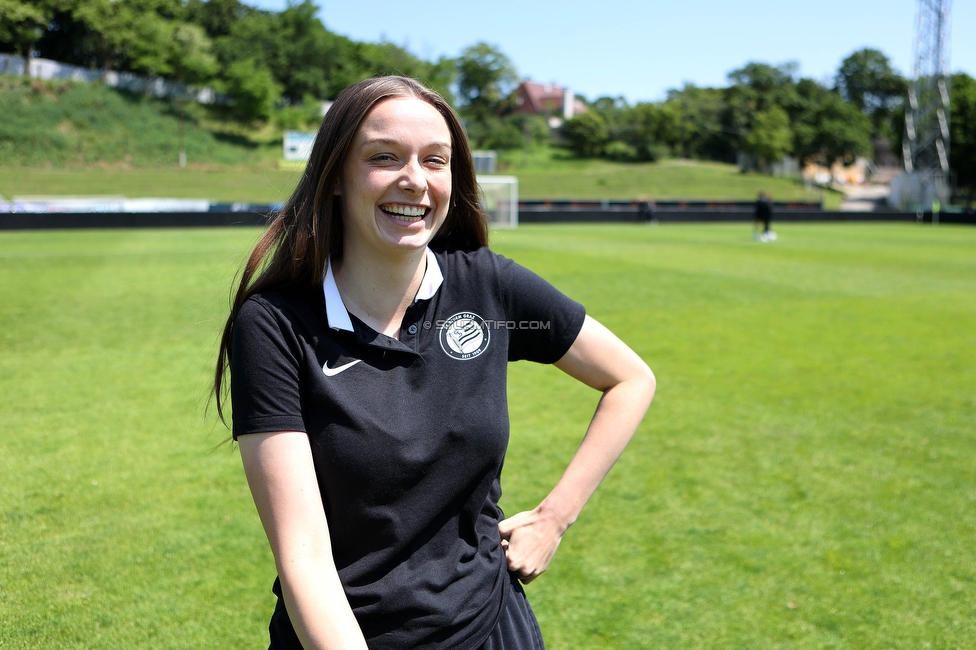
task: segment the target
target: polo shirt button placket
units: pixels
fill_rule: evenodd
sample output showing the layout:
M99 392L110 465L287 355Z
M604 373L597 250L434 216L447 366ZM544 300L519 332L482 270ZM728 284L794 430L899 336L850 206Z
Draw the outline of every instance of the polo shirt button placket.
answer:
M418 332L418 328L416 324L411 324L407 329L407 330L410 335L414 335Z

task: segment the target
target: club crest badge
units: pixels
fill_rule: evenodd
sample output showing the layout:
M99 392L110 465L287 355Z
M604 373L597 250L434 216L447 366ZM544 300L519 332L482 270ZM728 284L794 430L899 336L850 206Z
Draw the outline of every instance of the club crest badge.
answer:
M479 315L469 312L459 312L446 320L439 326L439 338L440 344L445 353L451 357L460 360L468 360L480 356L487 348L490 342L490 331L485 321Z

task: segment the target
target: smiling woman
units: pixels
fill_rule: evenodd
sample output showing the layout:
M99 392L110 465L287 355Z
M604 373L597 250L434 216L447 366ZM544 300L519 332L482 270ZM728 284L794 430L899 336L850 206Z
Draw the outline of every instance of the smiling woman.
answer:
M382 100L368 115L358 130L346 159L336 193L343 200L345 231L342 255L333 266L337 284L349 307L377 331L394 337L406 306L393 304L415 296L426 267L421 263L427 246L446 219L451 200L451 133L442 115L429 103L412 97ZM408 287L394 287L384 301L378 290L388 277L399 274L386 263L396 266L405 264L414 270Z
M248 483L275 558L278 576L273 589L279 598L270 625L271 648L390 648L541 650L542 634L519 582L529 582L545 571L564 534L631 438L652 397L655 384L651 371L628 347L542 278L487 249L487 220L479 204L470 150L456 115L437 94L408 78L384 77L356 83L339 96L321 125L304 178L247 261L223 335L215 379L219 410L224 372L230 368L234 439L238 441ZM557 485L535 509L505 518L499 507L501 470L508 442L507 363L520 358L553 365L604 394L579 449ZM499 328L490 323L537 324Z

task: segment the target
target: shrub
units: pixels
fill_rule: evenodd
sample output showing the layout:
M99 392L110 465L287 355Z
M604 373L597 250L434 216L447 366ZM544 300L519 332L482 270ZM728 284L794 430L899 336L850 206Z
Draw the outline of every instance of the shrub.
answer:
M225 88L227 95L231 98L233 111L236 117L245 121L268 120L275 105L280 101L281 91L272 74L268 69L249 59L235 62L226 69Z
M631 145L621 141L615 140L606 145L604 151L604 155L608 158L620 162L634 162L640 159L637 149Z
M561 129L561 134L568 148L578 157L596 157L602 154L606 146L609 135L608 126L604 118L594 111L587 111L565 122Z

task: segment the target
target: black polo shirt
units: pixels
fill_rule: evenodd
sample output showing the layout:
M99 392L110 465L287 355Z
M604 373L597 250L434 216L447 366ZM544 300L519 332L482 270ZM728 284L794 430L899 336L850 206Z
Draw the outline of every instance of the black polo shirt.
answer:
M371 648L478 648L490 634L503 605L509 578L498 532L501 471L509 435L506 383L508 361L524 359L550 364L563 356L576 338L584 320L585 310L532 272L484 248L474 252L428 251L427 271L416 301L405 314L398 340L374 331L344 308L329 268L323 287L263 292L245 302L234 325L231 377L234 437L250 433L295 430L308 433L330 530L335 561L350 603ZM271 626L291 630L281 598Z

